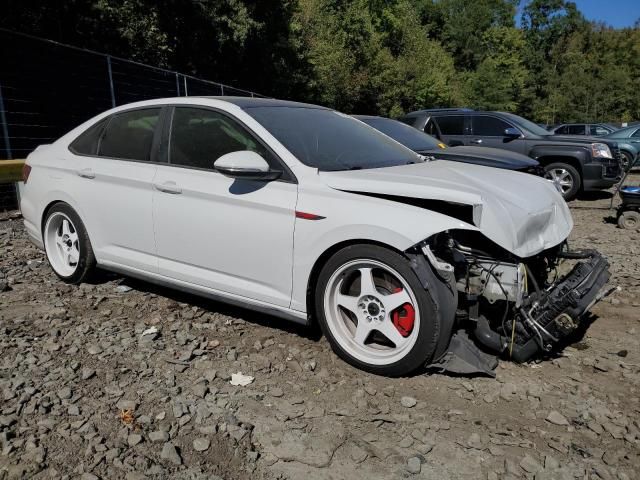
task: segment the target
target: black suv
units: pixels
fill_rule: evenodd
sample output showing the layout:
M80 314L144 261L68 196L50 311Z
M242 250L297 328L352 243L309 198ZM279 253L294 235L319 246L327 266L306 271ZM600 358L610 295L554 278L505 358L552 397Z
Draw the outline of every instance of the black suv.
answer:
M429 109L410 113L399 119L403 122L438 138L449 146L466 145L474 145L505 149L524 154L538 161L546 170L546 177L554 181L566 200L574 198L578 192L610 188L621 178L622 173L620 152L616 143L606 139L586 137L566 137L555 135L532 122L514 114L502 112L475 111L470 109Z

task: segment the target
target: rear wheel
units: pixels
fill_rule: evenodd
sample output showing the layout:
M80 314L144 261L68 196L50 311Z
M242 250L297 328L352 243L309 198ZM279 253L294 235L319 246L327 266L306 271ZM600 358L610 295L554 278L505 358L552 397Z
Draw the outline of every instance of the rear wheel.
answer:
M570 200L574 198L581 188L581 178L577 169L571 165L565 163L557 162L548 165L544 167L546 173L544 177L552 181L565 200Z
M618 223L619 227L625 229L634 230L640 228L640 213L636 211L630 210L622 212L618 218Z
M434 300L435 296L424 290L406 258L397 253L378 246L368 245L349 246L338 252L327 262L320 273L315 294L316 314L324 334L337 354L347 362L361 369L378 374L392 376L406 375L423 366L430 360L435 352L440 331L440 319Z
M43 230L44 245L47 258L54 272L66 283L80 283L91 274L95 266L95 259L89 238L83 223L77 214L68 204L58 203L51 208L47 214Z

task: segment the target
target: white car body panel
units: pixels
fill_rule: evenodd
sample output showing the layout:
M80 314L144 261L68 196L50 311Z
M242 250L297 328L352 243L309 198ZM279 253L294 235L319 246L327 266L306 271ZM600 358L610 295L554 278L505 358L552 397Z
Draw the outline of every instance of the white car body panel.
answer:
M419 164L377 169L320 173L328 186L339 190L445 201L460 204L477 206L478 218L475 223L485 236L512 253L523 258L532 256L565 240L574 226L568 207L551 182L535 176L476 165L438 160Z
M240 182L216 172L159 165L154 184L160 185L170 182L182 190L180 194L166 193L156 189L153 194L153 205L156 233L156 244L160 274L191 283L285 307L289 306L291 295L291 272L293 260L293 234L297 193L297 184L282 182Z
M270 310L299 321L306 317L308 278L319 257L337 244L350 241L376 242L403 251L435 234L450 229L480 230L484 235L516 255L525 258L564 241L573 226L567 206L550 183L529 175L461 163L441 161L379 169L321 173L303 164L242 108L220 99L186 97L139 102L107 111L69 132L53 144L35 151L27 158L33 172L21 190L21 206L26 228L35 243L42 246L41 221L49 203L61 200L71 205L85 222L99 265L122 272L264 310ZM299 182L237 182L216 172L140 162L133 162L74 155L67 146L92 124L115 112L152 105L191 105L218 108L237 118L265 142L290 169ZM477 226L434 211L366 195L361 193L441 200L476 206ZM182 193L173 195L153 187L172 181ZM318 220L295 218L296 210L326 217ZM94 179L79 177L77 171L92 168Z

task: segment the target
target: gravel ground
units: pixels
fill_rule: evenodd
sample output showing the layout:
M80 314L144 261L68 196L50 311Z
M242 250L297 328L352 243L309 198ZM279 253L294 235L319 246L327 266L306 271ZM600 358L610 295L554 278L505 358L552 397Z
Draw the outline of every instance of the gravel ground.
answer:
M255 313L106 274L80 287L62 285L48 266L43 253L28 243L20 220L0 220L0 478L96 478L273 479L337 479L404 478L445 479L633 479L640 470L640 388L638 232L623 231L610 222L609 196L599 195L571 203L576 224L571 241L577 247L595 247L610 258L614 283L623 290L594 308L596 320L584 336L554 358L526 365L501 362L495 379L422 375L400 379L379 378L354 369L337 359L315 332ZM237 372L254 378L248 385L234 385Z

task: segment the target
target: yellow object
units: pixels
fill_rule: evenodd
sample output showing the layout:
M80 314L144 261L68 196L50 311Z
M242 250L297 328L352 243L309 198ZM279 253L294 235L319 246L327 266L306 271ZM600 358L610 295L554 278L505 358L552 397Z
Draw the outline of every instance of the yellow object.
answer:
M21 159L19 160L0 160L0 183L8 183L21 181L22 177L22 169L26 160Z
M438 147L442 149L446 149L448 147L443 143L438 143Z

